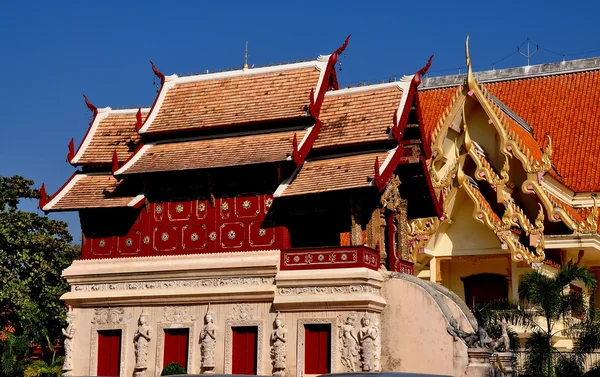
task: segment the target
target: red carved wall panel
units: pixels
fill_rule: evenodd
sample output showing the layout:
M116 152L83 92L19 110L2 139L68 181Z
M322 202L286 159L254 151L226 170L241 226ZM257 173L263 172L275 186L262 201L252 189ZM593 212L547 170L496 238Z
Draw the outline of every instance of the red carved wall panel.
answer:
M185 254L275 249L289 247L289 236L286 229L265 219L273 202L273 195L241 195L236 197L214 199L214 207L208 199L188 200L150 203L142 208L135 222L126 229L121 229L110 234L93 235L86 238L82 248L82 259Z

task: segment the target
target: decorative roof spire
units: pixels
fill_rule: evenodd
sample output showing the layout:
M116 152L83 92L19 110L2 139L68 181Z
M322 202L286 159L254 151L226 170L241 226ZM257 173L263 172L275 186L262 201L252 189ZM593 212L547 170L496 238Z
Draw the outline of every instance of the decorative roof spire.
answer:
M244 64L243 68L246 69L250 68L249 67L248 62L248 41L246 41L245 44L245 49Z
M474 78L472 69L472 65L470 56L469 47L469 35L467 35L466 40L465 52L466 56L467 74L467 83L470 89L473 89L476 84Z

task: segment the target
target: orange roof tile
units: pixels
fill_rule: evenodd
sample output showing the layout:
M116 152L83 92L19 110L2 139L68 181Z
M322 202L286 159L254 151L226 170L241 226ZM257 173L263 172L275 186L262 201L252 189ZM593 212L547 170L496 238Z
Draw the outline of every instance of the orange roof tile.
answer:
M388 85L383 87L377 86L371 89L365 87L329 92L325 96L319 118L322 123L322 127L313 147L315 149L337 146L388 140L389 129L393 126L393 115L398 109L402 95L402 90L396 84L392 86Z
M137 147L139 143L140 138L136 128L136 119L137 109L129 110L110 110L106 116L101 111L84 138L79 149L71 161L75 165L102 165L111 164L113 154L116 150L120 162L126 160ZM146 119L148 108L142 111L142 119Z
M189 140L173 142L162 142L144 145L116 174L129 174L210 168L245 165L286 160L293 150L293 137L295 133L299 144L306 134L307 130L278 132L211 139Z
M427 146L431 145L433 131L444 111L449 105L456 92L457 87L448 87L446 88L436 89L420 90L417 92L419 107L421 112L423 136L423 143Z
M580 72L484 84L492 93L528 123L534 129L537 142L543 141L547 132L551 136L554 150L552 161L564 184L576 192L585 192L600 191L600 70Z
M134 207L144 197L138 193L142 190L136 190L129 182L125 181L118 182L111 174L74 174L71 178L48 202L42 209L45 211L59 211L76 210L90 208Z
M363 187L369 186L374 176L374 163L378 157L380 166L388 156L388 152L377 152L357 155L340 157L325 159L306 161L298 174L282 193L281 196L289 196L313 193L317 193L340 190Z
M156 113L155 119L151 116L148 124L141 129L141 133L179 132L213 127L307 117L311 89L317 90L322 69L317 68L318 61L311 66L304 63L283 68L260 73L266 69L248 70L225 78L211 78L203 75L175 79L174 86L169 87L170 81L166 82L166 92L162 101L160 95L155 109Z

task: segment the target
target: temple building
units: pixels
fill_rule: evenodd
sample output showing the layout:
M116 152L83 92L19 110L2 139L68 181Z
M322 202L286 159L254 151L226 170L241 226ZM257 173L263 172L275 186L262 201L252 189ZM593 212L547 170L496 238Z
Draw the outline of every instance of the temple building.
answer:
M515 296L519 275L533 268L551 269L570 260L600 267L595 192L600 190L600 145L595 137L600 58L473 74L467 49L468 75L426 78L432 58L419 71L392 82L341 89L338 84L336 64L349 39L336 51L312 61L182 77L165 75L152 63L152 70L162 85L150 109L115 110L97 107L84 98L94 117L78 149L70 142L68 160L78 170L49 198L43 186L40 207L44 212L79 211L83 236L82 255L62 273L72 287L62 298L70 307L65 375L158 376L166 365L176 361L190 373L221 373L299 376L334 372L392 370L461 376L469 372L472 342L461 342L449 327L470 335L479 332L470 308L474 303Z

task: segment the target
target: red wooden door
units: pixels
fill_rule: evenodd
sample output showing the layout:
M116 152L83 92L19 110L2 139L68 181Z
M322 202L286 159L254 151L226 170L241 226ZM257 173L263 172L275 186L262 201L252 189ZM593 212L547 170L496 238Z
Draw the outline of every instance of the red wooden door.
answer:
M165 329L164 349L163 368L172 362L176 362L185 369L187 370L189 335L189 329L185 328L186 329Z
M257 358L257 332L258 328L254 326L250 326L246 327L232 327L232 374L247 374L251 375L256 374Z
M98 352L97 375L100 376L119 376L120 369L121 337L121 330L107 330L98 332Z
M325 374L330 373L331 336L331 325L325 324L307 324L305 327L305 356L304 365L305 367L304 374Z

